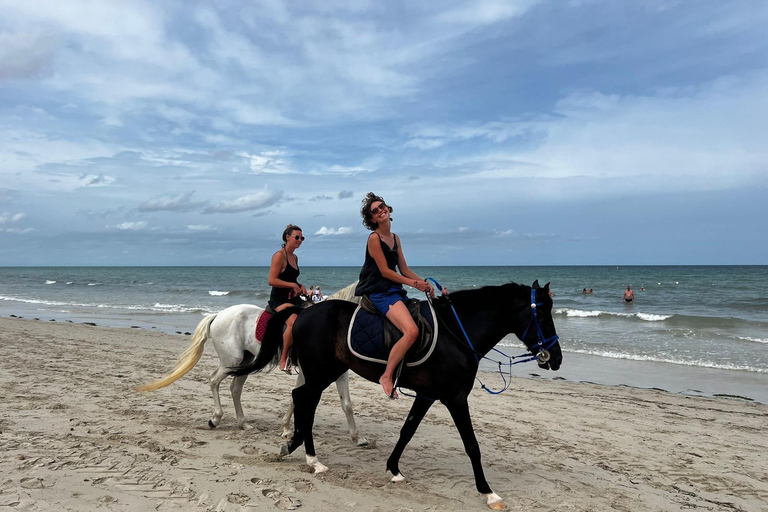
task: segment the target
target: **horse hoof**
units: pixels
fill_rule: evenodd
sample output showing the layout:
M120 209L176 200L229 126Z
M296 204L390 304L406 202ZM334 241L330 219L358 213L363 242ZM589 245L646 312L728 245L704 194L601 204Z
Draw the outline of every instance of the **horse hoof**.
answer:
M218 426L211 420L210 419L208 423L209 429L214 429Z
M283 430L285 431L281 434L281 438L286 441L291 439L292 437L293 432L288 430Z
M398 474L392 477L391 480L392 483L399 483L404 482L407 480L406 479L402 474L398 472Z
M241 424L240 427L242 430L253 430L254 427L249 424L244 422L244 423Z
M363 437L357 439L357 446L368 446L370 442L369 441L367 438Z
M493 510L504 510L507 508L502 499L502 498L495 493L491 493L486 495L488 507Z
M289 448L287 443L283 443L280 448L280 457L284 457L289 455L290 453Z
M306 460L307 464L314 469L314 474L318 474L326 472L329 468L321 463L319 461L316 456L306 456Z

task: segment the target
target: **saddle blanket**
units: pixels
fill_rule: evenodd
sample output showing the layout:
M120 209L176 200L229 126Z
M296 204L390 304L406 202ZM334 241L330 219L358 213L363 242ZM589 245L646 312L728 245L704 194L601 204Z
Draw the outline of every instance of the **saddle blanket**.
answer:
M349 327L347 340L348 346L353 355L364 360L386 364L391 347L386 345L385 329L389 328L397 333L395 341L402 335L383 315L370 313L358 306L353 315ZM405 356L405 362L408 367L418 366L428 359L434 349L438 335L438 324L435 312L431 304L427 301L421 301L420 306L421 315L432 326L433 336L424 346L419 346L419 338Z
M255 338L258 343L262 342L266 331L269 319L273 316L270 312L266 311L262 312L257 321L255 332Z

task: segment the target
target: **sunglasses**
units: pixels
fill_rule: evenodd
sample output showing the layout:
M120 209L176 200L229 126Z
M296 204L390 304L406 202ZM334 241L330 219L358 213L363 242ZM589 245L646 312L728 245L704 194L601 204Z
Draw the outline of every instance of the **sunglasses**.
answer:
M383 209L388 209L388 206L386 204L382 203L381 205L377 207L370 210L371 215L375 216L375 215L379 214L379 212L385 210Z
M304 241L305 239L305 237L304 236L294 235L293 238L297 241Z

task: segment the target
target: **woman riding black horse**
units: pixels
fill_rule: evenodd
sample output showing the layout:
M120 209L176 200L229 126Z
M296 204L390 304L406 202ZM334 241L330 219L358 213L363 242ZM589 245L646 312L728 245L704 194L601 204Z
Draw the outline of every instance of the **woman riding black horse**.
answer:
M488 506L495 509L504 508L501 498L491 490L484 476L479 446L474 433L467 401L478 370L479 358L485 355L507 334L513 333L523 341L533 355L541 354L539 367L557 371L563 360L551 314L552 304L548 284L542 288L535 281L531 287L513 283L455 292L434 301L434 308L440 323L439 336L431 356L420 365L404 368L399 382L402 387L414 390L417 396L400 433L399 439L387 462L387 469L393 473L393 481L404 481L399 466L400 457L424 416L436 400L444 404L453 418L473 467L477 490L486 496ZM318 473L328 469L317 460L312 434L315 412L323 391L348 369L373 382L379 382L383 364L360 359L352 355L347 345L347 331L357 304L331 299L301 312L294 324L294 350L307 382L293 391L295 406L295 432L290 444L283 447L283 454L291 453L304 443L308 463ZM272 363L282 343L279 332L267 333L255 363L232 372L240 375L259 370ZM453 313L454 307L461 326Z

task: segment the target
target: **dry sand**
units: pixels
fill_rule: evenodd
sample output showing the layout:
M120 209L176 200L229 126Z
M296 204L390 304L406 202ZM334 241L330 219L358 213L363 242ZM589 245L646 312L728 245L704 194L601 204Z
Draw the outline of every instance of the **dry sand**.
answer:
M155 510L268 510L295 507L310 511L439 511L486 510L484 499L475 490L470 464L446 410L438 404L431 410L402 459L401 468L409 481L392 485L384 466L411 403L407 398L393 402L385 399L378 386L353 376L350 384L360 432L372 441L370 448L357 447L348 437L334 386L328 389L319 408L315 431L319 459L331 469L318 476L306 472L303 451L278 461L280 423L294 379L278 372L249 378L242 399L252 431L238 430L226 380L221 391L226 414L218 430L206 428L213 406L206 377L218 366L212 346L189 375L166 389L142 394L132 388L164 375L191 341L190 337L168 335L136 329L116 329L61 323L0 318L0 510L144 511ZM666 392L517 377L507 394L491 396L476 388L469 400L489 482L511 510L548 511L768 510L768 406L744 401L681 396Z

